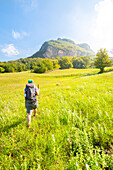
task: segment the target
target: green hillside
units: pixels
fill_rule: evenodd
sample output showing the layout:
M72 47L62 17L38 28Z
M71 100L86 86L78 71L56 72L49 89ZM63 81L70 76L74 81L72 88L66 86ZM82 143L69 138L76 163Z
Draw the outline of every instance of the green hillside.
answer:
M87 43L82 43L80 44L76 44L79 46L84 49L92 52L93 54L94 52L93 51Z
M73 44L70 40L68 41L64 39L65 40L60 39L62 40L52 40L47 42L48 44L49 45L55 48L60 49L65 51L70 50L68 51L73 51L73 49L77 50L81 50L82 52L86 52L86 50L85 49L80 47L74 43Z

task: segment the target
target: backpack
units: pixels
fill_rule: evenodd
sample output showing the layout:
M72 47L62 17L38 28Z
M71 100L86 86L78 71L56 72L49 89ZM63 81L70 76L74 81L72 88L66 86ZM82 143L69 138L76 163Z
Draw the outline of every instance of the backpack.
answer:
M33 83L30 83L26 84L26 100L31 101L31 102L35 101L36 97L34 96L36 96L35 91L35 84Z

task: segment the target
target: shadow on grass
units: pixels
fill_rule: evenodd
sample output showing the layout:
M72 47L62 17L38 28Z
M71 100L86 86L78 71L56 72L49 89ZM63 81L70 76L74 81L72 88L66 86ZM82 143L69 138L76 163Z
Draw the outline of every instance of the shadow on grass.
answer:
M9 132L11 128L17 127L17 126L25 121L25 119L21 119L17 121L10 125L7 125L2 128L0 128L0 133L4 132ZM1 135L2 134L0 134L0 135Z
M105 72L100 72L92 74L90 74L82 75L81 77L85 77L97 75L105 73L113 72L113 71L103 71ZM80 77L76 77L79 78L80 78Z
M97 73L89 74L91 73L87 74L86 74L76 77L77 78L85 77L92 76L100 74L103 74L99 72Z

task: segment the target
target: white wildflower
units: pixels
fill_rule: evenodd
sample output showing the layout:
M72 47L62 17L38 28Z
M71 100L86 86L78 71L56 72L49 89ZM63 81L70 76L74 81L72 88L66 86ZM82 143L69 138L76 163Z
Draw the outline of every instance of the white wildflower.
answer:
M74 112L72 112L73 117L74 116Z
M86 169L89 170L89 166L90 165L86 164Z
M53 133L52 135L54 143L55 142L55 138Z
M109 117L108 113L106 112L105 112L108 117Z
M98 163L96 161L96 165L98 168Z
M76 162L76 166L78 166L77 160Z
M69 141L69 138L67 138L67 141Z
M71 113L71 110L69 110L68 113Z

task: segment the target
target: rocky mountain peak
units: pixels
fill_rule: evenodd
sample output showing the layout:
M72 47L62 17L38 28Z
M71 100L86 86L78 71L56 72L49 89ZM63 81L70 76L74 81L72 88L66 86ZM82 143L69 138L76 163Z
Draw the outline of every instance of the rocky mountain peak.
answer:
M45 41L42 45L39 51L32 55L31 57L34 58L40 57L43 58L60 57L67 56L74 56L78 57L83 56L91 57L95 55L93 51L88 44L84 43L80 44L77 44L73 41L69 39L63 38L64 39L58 38L57 40L53 40Z

